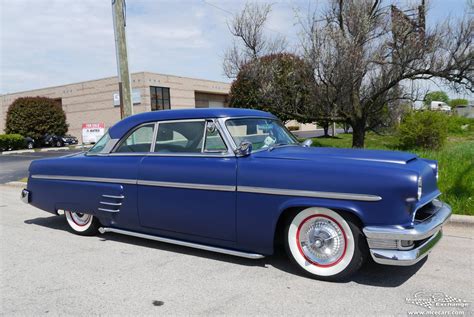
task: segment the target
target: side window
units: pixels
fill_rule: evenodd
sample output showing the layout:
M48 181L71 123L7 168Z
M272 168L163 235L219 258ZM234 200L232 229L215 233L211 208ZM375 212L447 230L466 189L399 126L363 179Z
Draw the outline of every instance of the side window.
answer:
M200 153L202 149L202 145L204 134L205 121L190 121L184 122L160 122L158 126L158 132L154 151L157 153Z
M208 121L206 125L206 135L204 148L204 152L211 153L218 153L227 152L227 148L224 141L223 140L214 122L210 121Z
M141 127L137 129L124 140L120 144L115 153L123 153L146 152L150 152L153 137L154 129L154 124L150 124Z

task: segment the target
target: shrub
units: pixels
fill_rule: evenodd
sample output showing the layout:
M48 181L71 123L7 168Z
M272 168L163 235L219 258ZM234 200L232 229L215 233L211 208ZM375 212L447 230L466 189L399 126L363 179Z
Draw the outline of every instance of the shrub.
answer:
M448 131L447 124L449 117L445 114L433 111L420 111L416 112L412 112L406 116L400 125L398 133L399 139L400 147L404 149L438 149L442 147L446 140Z
M0 137L0 149L1 151L6 150L15 150L20 149L25 147L25 141L23 136L18 134L1 134Z
M455 115L451 115L453 116L450 116L447 122L448 128L448 132L451 134L463 134L470 131L474 131L474 119L470 118L463 117Z
M28 136L38 140L47 133L60 135L64 135L67 131L68 127L65 114L58 102L53 99L44 97L23 97L15 100L9 107L7 112L6 127L6 133L11 134L20 134L24 136Z

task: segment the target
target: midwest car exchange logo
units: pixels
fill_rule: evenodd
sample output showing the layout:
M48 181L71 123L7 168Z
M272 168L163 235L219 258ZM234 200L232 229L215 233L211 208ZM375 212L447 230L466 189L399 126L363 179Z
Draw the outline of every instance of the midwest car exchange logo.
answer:
M468 307L470 303L468 301L458 298L450 296L442 292L419 291L414 294L412 298L406 298L406 303L415 305L423 307L427 309L440 308L464 308Z

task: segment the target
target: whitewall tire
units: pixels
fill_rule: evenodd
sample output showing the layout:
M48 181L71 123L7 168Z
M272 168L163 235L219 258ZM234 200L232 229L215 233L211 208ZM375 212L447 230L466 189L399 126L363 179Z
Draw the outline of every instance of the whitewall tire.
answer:
M311 207L300 211L293 218L288 221L285 232L285 244L287 252L290 258L303 272L312 277L325 280L339 280L348 276L358 270L364 261L366 252L366 244L363 236L360 230L347 216L345 217L330 209L317 207Z
M100 225L99 221L96 218L89 214L79 213L68 211L64 211L67 222L70 227L76 234L83 235L95 235Z

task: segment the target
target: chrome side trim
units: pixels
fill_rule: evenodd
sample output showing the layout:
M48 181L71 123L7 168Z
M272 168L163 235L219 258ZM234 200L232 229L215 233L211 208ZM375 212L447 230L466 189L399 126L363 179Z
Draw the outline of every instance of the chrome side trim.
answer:
M122 199L126 197L122 195L119 196L115 195L109 195L103 194L102 197L107 198Z
M379 196L373 195L359 194L347 193L325 192L314 191L296 190L290 189L270 188L260 187L242 186L238 186L236 190L240 192L253 193L267 194L274 195L295 196L308 197L319 198L338 199L347 200L370 201L380 201L382 198Z
M406 266L412 265L418 262L428 255L430 252L440 240L442 237L442 229L418 247L414 249L406 251L394 250L374 249L370 249L371 256L376 263L387 265Z
M320 198L348 200L367 201L378 201L382 199L380 196L372 195L347 193L325 192L274 188L243 186L204 184L194 183L169 182L158 181L109 178L91 177L56 175L32 175L31 178L44 179L52 179L56 180L77 181L102 182L109 183L127 184L175 188L204 190L221 191L234 191L250 193L254 193L275 195L292 196ZM103 197L114 198L123 198L123 196L102 195Z
M99 211L101 211L113 213L117 213L121 210L117 210L102 208L98 208Z
M186 183L168 182L158 181L138 180L137 183L139 185L151 186L164 187L178 188L191 189L205 190L222 191L235 191L237 186L227 185L214 185L208 184Z
M100 204L108 205L113 206L120 206L123 204L121 203L117 203L105 202L101 201Z
M113 183L132 184L136 184L137 182L136 180L130 179L111 178L91 177L76 176L56 175L43 175L37 174L39 175L31 175L32 178L41 179L66 180L64 181L81 181L96 182Z
M260 259L264 257L264 256L260 254L244 252L205 245L194 243L173 239L155 236L125 230L107 227L102 227L98 229L101 234L109 232L117 233L151 240L167 243L188 247L209 251L214 252L220 253L252 259Z

